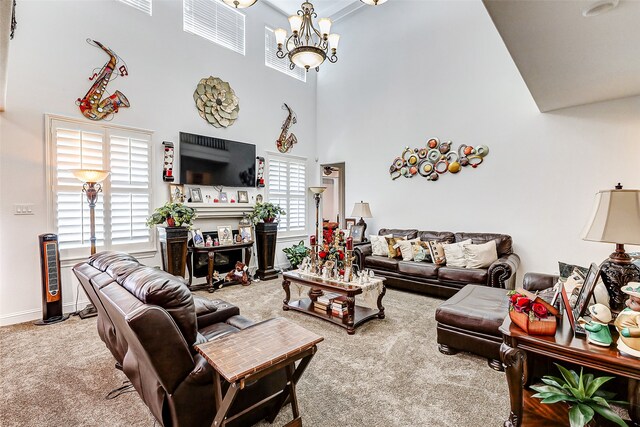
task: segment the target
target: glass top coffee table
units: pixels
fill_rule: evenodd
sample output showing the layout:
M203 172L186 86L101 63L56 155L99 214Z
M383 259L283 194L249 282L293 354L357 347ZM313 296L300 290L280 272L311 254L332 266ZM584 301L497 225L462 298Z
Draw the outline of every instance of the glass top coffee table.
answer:
M384 278L376 277L371 279L370 283L360 285L352 282L348 283L319 277L314 275L303 274L297 271L284 272L282 286L285 291L285 297L283 304L283 311L292 310L302 312L325 320L346 328L349 335L353 335L358 326L372 319L385 319L385 310L382 301L387 289L384 285ZM346 297L346 311L343 317L333 316L330 310L322 312L313 307L319 296L323 295L323 291L335 293ZM356 305L356 296L369 291L374 287L380 288L380 292L377 298L377 309ZM308 297L295 300L291 300L291 292L290 287L292 283L309 287Z

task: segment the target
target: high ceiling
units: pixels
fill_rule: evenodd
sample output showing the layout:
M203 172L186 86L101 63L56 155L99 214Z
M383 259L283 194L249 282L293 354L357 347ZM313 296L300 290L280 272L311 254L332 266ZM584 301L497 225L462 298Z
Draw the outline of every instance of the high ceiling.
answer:
M583 9L597 2L593 0L540 1L536 0L483 0L487 9L539 108L543 112L574 106L636 95L640 94L640 1L630 0L620 0L617 7L603 14L586 18L582 14Z
M338 18L343 15L344 12L350 11L362 4L359 0L310 0L314 7L319 18L327 17ZM287 16L296 14L304 0L264 0Z

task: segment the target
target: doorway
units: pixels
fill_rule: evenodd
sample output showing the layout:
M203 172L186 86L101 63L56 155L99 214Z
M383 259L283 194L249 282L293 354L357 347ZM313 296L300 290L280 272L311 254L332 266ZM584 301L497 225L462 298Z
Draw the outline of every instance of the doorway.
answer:
M325 222L332 223L337 223L337 227L342 229L346 228L345 217L345 162L340 163L323 164L320 169L322 185L328 188L323 193L322 217L323 215L323 228Z

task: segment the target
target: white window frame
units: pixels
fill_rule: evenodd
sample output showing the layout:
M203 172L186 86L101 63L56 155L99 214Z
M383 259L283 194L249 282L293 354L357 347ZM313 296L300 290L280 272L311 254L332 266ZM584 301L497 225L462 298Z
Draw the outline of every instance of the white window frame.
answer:
M304 68L296 67L293 70L289 68L290 60L286 57L282 59L275 57L275 51L277 51L277 46L273 29L265 24L265 65L270 68L294 78L302 82L306 83L307 72ZM273 59L279 61L279 62L275 64L269 61L270 55L270 48L274 53ZM268 41L271 37L272 41Z
M119 2L125 4L138 10L152 17L153 0L116 0Z
M238 10L227 5L220 0L183 0L183 31L203 38L218 45L245 56L246 54L246 15ZM225 8L222 10L236 15L236 19L242 19L242 48L237 47L232 44L226 42L217 34L218 16L218 9ZM205 30L201 30L191 26L187 21L187 8L193 8L198 2L210 2L215 8L215 15L212 19L211 26Z
M309 199L307 190L309 185L309 170L306 157L280 154L282 153L267 152L266 155L265 175L267 179L265 192L267 201L270 201L270 181L268 177L270 169L270 165L271 161L275 160L288 162L293 161L304 164L305 170L305 189L303 197L305 209L305 226L304 230L289 231L288 226L282 229L281 224L278 229L278 240L284 240L294 238L301 238L307 236L309 232L309 226L308 222L309 216ZM287 207L284 207L285 211L289 211L287 209L289 205L289 198L287 195Z
M99 133L104 135L103 145L108 143L111 131L116 136L142 135L148 137L149 143L149 216L153 208L154 178L154 162L153 131L125 126L97 123L87 123L87 121L45 113L45 133L46 169L45 174L46 180L48 229L57 234L58 228L56 210L57 190L57 161L56 138L53 132L61 124L68 124L70 128ZM136 243L112 244L108 239L101 245L96 246L98 251L107 250L117 250L127 252L140 257L148 257L156 255L156 232L151 228L148 242ZM89 244L79 247L60 249L60 256L64 266L73 265L73 263L84 259L89 255ZM110 194L112 189L111 182L108 178L101 183L104 192L98 196L104 201L104 218L110 218L111 214L109 203L110 199L103 196ZM103 151L103 163L109 170L110 155L108 148ZM110 220L105 222L105 235L110 236ZM82 192L80 184L77 191ZM82 200L86 204L86 197Z

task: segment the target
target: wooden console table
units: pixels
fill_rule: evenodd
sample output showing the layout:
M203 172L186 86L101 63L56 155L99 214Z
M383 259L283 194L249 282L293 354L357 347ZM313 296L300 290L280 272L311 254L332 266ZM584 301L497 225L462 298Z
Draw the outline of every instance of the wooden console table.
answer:
M529 335L512 322L507 315L500 329L503 335L503 343L500 350L502 362L505 366L510 398L510 416L504 423L505 427L556 425L550 421L554 420L561 425L568 425L568 420L566 408L562 411L562 405L539 404L540 400L530 397L533 393L526 389L527 379L527 359L543 356L628 378L628 399L630 403L629 414L634 425L640 425L640 360L621 355L615 346L618 336L614 329L612 333L615 343L610 347L602 347L588 343L586 339L575 338L567 317L567 313L563 311L563 320L559 322L555 336L541 336ZM615 396L619 399L624 399L624 396Z
M249 411L272 400L277 401L268 420L272 423L281 409L289 401L291 405L294 419L287 426L302 426L296 394L296 385L317 350L316 345L325 339L300 326L283 318L271 319L235 333L195 346L196 350L204 357L215 370L214 385L215 402L217 410L213 425L214 427L223 426ZM255 381L271 373L282 369L286 370L287 382L283 390L228 418L228 413L239 391L245 388L246 383ZM231 385L222 397L221 376ZM296 369L295 362L300 360Z
M215 284L213 278L215 267L215 253L220 252L231 251L240 249L244 249L244 264L248 266L251 258L251 249L254 243L253 240L249 242L237 243L230 245L223 245L207 247L198 247L188 246L187 267L189 275L188 285L191 291L198 290L204 287L211 293L213 293L215 289ZM194 255L205 253L208 255L207 283L196 287L192 287L193 271L194 270L193 261ZM226 283L233 284L237 282L228 282Z
M363 293L362 287L354 284L350 284L308 275L302 275L296 271L284 272L282 285L285 292L283 303L283 311L293 310L302 312L331 322L346 328L349 335L354 335L356 327L373 318L385 319L385 309L381 303L386 291L384 284L384 278L376 277L376 279L382 281L382 290L377 299L377 310L366 307L362 307L355 304L355 296ZM341 319L328 313L321 313L315 310L313 303L322 292L324 290L346 296L348 313ZM309 298L290 301L290 286L291 282L310 287Z

